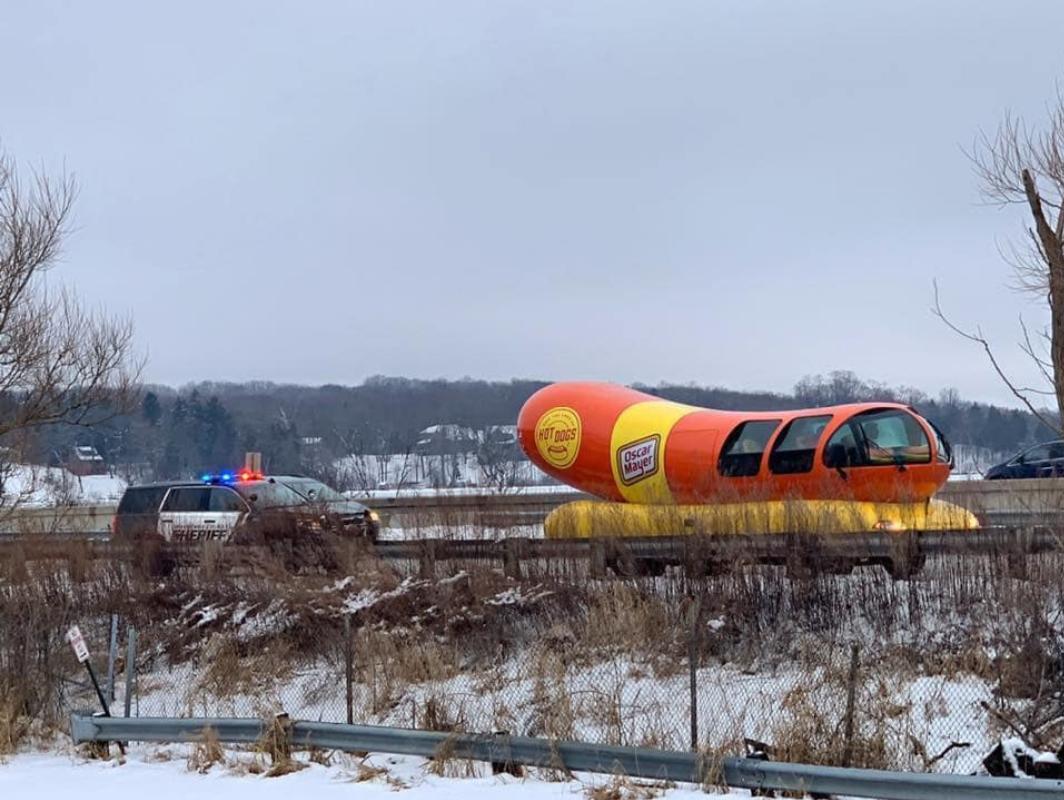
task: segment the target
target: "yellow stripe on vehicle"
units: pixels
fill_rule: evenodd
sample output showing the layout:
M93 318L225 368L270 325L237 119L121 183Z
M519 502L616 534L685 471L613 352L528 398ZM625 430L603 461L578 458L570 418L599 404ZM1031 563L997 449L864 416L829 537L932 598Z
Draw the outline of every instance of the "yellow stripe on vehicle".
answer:
M665 446L670 432L678 421L697 409L667 401L649 401L631 405L621 413L614 426L611 437L611 462L614 480L621 495L630 503L667 504L674 502L666 477Z

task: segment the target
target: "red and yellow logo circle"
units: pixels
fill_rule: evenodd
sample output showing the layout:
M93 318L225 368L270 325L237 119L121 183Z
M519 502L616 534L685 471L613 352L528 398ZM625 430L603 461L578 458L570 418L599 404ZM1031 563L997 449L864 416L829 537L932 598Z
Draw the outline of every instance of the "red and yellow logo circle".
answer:
M548 464L558 469L566 469L575 462L580 448L582 427L580 417L573 409L566 407L558 407L549 410L541 416L535 427L535 440L539 453Z

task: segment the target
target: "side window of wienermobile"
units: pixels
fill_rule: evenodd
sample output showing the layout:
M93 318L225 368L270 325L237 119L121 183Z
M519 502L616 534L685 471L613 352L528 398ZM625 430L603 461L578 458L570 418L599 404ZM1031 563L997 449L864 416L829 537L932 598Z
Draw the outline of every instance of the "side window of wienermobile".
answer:
M812 470L816 448L820 438L832 417L828 415L820 416L802 417L792 420L778 438L769 459L770 470L775 474L794 474L808 472Z
M922 427L910 413L894 409L864 412L857 415L833 435L825 450L824 465L834 468L856 466L883 466L926 463L930 463L930 443ZM944 457L949 458L948 445Z
M831 437L825 449L824 458L825 465L830 468L841 468L864 465L866 460L860 432L856 425L851 421L840 427Z
M722 477L750 477L758 474L762 456L769 440L780 423L779 419L744 422L735 427L724 443L718 463L718 472Z

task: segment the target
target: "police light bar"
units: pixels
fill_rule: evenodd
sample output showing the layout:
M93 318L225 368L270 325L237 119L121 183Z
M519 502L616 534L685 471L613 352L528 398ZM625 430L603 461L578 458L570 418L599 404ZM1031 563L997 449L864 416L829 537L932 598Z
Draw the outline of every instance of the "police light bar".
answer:
M262 480L264 476L261 473L245 469L235 472L225 472L218 474L205 473L201 477L202 482L206 484L231 484L237 482L242 482L258 480Z

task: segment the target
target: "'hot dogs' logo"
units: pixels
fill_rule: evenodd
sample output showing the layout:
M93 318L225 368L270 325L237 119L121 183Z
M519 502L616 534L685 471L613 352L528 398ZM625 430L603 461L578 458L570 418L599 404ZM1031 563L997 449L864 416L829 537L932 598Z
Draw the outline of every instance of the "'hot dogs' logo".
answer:
M549 410L541 416L535 427L535 438L538 452L549 465L559 469L566 469L574 463L579 451L581 439L581 421L579 416L573 409L566 407L558 407Z
M660 434L638 440L622 446L617 451L618 469L621 480L625 485L629 485L654 475L658 470L659 462Z

